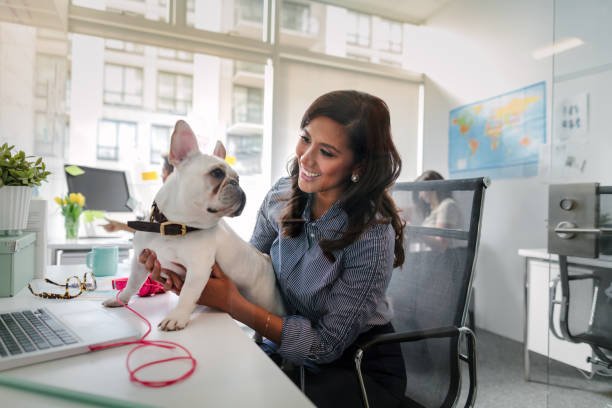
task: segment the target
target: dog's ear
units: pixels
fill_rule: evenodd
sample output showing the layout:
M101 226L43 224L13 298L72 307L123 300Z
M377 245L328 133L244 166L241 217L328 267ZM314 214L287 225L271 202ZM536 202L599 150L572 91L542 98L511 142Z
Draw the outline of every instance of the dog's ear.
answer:
M216 143L213 153L216 156L222 158L220 159L225 159L226 155L226 150L222 142L218 140Z
M193 131L184 120L177 121L171 138L171 142L169 160L175 166L179 164L191 153L195 151L199 151L196 137Z

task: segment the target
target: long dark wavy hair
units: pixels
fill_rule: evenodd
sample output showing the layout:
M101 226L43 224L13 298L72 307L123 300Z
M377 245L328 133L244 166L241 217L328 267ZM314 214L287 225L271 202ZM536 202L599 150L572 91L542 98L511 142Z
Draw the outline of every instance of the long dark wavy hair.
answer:
M401 172L401 159L394 145L391 135L389 109L382 99L365 93L352 90L331 91L317 98L304 113L300 126L303 130L313 119L323 116L333 120L342 126L349 137L349 147L354 155L354 163L360 164L359 181L355 183L347 177L345 191L340 201L340 206L348 216L348 225L339 238L331 240L326 239L320 240L319 245L327 259L331 262L335 261L332 251L342 249L356 241L365 230L374 224L391 223L395 233L394 267L401 266L404 261L403 234L404 224L388 191ZM296 156L289 164L289 171L292 184L292 190L281 216L282 234L287 237L297 237L302 230L304 223L302 216L308 197L298 186L299 168L298 158Z

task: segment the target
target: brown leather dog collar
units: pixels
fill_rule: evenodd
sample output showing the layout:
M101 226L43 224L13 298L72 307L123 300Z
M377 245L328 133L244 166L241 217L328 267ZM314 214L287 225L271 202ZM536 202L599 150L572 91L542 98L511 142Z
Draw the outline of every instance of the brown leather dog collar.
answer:
M189 232L200 230L199 228L188 226L182 223L177 223L169 221L161 223L141 221L130 221L126 224L135 230L140 231L159 233L164 236L183 236Z
M153 202L151 212L149 219L149 222L143 221L130 221L126 224L135 230L149 232L160 233L164 236L183 236L187 233L193 231L200 230L200 228L187 226L182 223L170 222L159 209L155 201Z

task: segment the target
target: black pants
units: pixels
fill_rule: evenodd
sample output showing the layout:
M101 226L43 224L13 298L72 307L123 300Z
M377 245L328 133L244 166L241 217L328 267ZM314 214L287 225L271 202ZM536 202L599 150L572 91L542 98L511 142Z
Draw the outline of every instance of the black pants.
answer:
M306 367L305 380L305 394L318 408L341 408L362 407L360 387L355 370L354 357L356 346L350 346L337 361L327 364L319 364L313 370ZM364 355L361 367L369 402L375 408L399 406L404 394L406 385L406 378L404 362L399 344L388 344L371 347ZM394 332L393 326L389 323L382 326L376 326L359 336L355 343L359 343L370 336L374 335ZM284 367L284 372L300 387L299 367Z

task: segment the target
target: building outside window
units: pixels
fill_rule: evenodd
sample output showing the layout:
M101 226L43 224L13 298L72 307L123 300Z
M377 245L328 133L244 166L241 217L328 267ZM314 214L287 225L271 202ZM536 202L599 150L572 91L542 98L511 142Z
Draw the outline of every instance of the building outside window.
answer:
M166 72L158 72L157 93L157 110L179 114L186 114L191 110L192 104L193 82L192 76Z
M254 23L261 24L263 20L263 0L238 0L235 5L234 14L235 12L235 22L236 24L242 20L248 21Z
M232 111L233 123L242 123L263 124L263 89L259 88L255 88L237 85L234 85L233 90L233 102Z
M259 63L255 63L244 61L235 61L234 66L234 74L241 71L256 74L264 75L265 71L265 65Z
M64 61L66 57L41 54L37 54L36 59L36 73L35 96L38 97L47 98L48 94L48 86L56 81L56 67L58 61Z
M375 24L375 30L377 41L376 48L385 51L396 53L401 53L403 42L402 24L400 23L380 18L378 18Z
M34 150L36 154L57 157L63 157L65 153L68 118L67 112L69 93L69 74L65 55L54 55L37 53L35 65L34 100L35 109L34 114Z
M67 127L64 115L54 115L43 112L34 112L34 142L36 154L54 157L63 157L65 153L64 151L66 140L66 131Z
M105 39L105 47L106 49L142 55L144 54L144 45L131 42L112 39Z
M104 103L114 105L137 106L142 106L143 102L143 69L141 68L111 64L105 64L104 79Z
M171 126L161 125L152 125L151 129L150 158L150 162L153 164L161 164L162 161L161 156L162 153L167 153L169 149L170 139L173 128Z
M368 62L370 62L371 61L371 57L367 55L363 55L354 53L347 52L346 55L346 57L361 61Z
M346 25L347 23L347 44L356 45L364 47L371 47L371 16L366 14L359 13L347 10Z
M195 25L195 0L187 0L186 7L186 25L189 27L194 27Z
M188 62L193 62L194 58L192 53L184 51L173 49L158 47L158 57L167 59L171 59Z
M284 1L282 5L281 22L281 27L287 29L303 33L310 33L310 22L311 18L310 7L308 4L286 1Z
M133 122L129 122L104 119L100 121L99 126L98 137L96 149L96 157L100 160L106 160L119 161L119 141L128 141L136 146L137 138L137 124Z
M253 175L262 173L261 162L263 139L262 135L254 134L250 134L242 135L229 133L227 137L228 150L231 151L236 158L236 163L234 167L239 174Z

